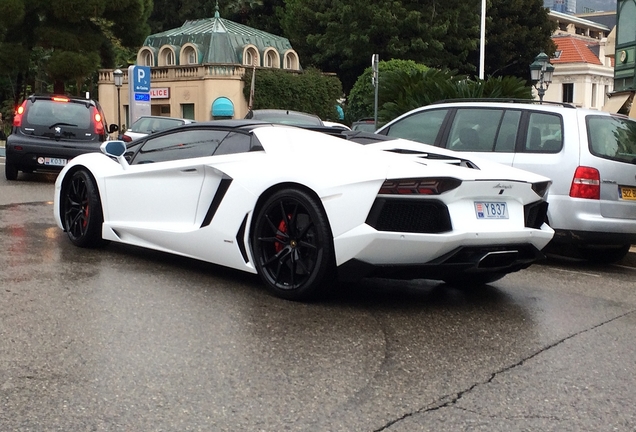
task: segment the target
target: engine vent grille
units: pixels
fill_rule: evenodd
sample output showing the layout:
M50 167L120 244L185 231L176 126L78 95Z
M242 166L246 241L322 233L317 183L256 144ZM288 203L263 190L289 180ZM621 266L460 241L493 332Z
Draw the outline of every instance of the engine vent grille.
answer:
M397 199L377 198L374 203L367 219L366 223L379 231L383 231L413 233L441 233L451 231L452 227L449 213L446 205L439 201L433 200L407 199Z
M524 206L525 227L530 228L540 229L542 225L547 219L547 215L548 203L544 201L539 201Z

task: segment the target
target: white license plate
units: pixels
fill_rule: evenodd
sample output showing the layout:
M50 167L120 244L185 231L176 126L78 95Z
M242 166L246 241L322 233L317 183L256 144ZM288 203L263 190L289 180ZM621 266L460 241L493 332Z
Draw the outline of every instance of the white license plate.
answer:
M65 166L67 163L67 159L57 158L51 158L47 157L45 158L44 159L44 165L53 166Z
M509 219L506 202L474 202L475 210L477 219Z

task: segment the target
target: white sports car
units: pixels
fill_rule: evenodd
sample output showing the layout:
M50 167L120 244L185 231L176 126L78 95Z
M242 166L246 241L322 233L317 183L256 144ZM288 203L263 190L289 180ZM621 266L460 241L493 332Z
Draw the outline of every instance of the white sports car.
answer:
M55 185L54 211L57 223L77 247L92 247L113 241L164 251L258 274L269 290L283 298L303 301L329 289L335 281L372 277L437 279L455 283L484 284L526 267L544 255L540 251L552 238L553 230L544 223L547 207L546 196L550 183L548 178L489 162L473 163L452 152L430 146L431 153L422 153L421 143L410 149L408 141L399 140L362 146L354 136L334 136L316 131L249 120L194 123L154 134L127 145L120 141L104 142L102 152L77 156L61 171Z

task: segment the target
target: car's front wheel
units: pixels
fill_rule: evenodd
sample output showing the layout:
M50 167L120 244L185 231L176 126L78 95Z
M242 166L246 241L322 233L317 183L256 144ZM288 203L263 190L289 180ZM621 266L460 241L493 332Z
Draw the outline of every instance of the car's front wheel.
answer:
M328 284L333 281L335 273L335 264L333 239L327 217L320 203L307 192L296 189L284 189L273 194L258 209L251 229L251 245L257 271L268 289L276 295L289 300L308 300L326 291Z
M105 243L101 235L103 220L103 214L98 190L92 175L87 171L82 169L73 173L70 179L66 184L61 194L63 224L69 238L74 245L81 247L95 247L103 245Z

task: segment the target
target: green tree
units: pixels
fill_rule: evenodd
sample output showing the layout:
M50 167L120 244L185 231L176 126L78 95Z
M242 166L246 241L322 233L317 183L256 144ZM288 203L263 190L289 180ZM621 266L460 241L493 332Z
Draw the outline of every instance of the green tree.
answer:
M552 55L556 49L551 37L558 24L549 20L548 11L543 5L543 0L488 0L487 8L486 43L484 68L486 76L497 76L512 75L529 80L529 65L534 61L534 57L542 51ZM469 58L471 62L478 63L479 51L474 51Z
M385 123L413 109L442 100L464 98L472 99L477 98L532 99L532 91L524 79L510 76L504 77L493 77L485 80L471 79L462 75L456 75L447 70L429 69L424 71L413 69L409 70L397 69L388 72L381 77L380 86L380 108L378 114L378 123Z
M254 109L287 109L314 114L325 120L334 120L338 118L336 110L336 101L342 94L342 86L338 78L334 76L325 75L315 68L309 68L298 74L278 69L256 69L254 95ZM247 72L243 78L245 83L244 90L245 99L249 100L252 72Z
M8 20L0 20L0 29L5 30L0 35L0 59L13 59L7 64L0 65L0 72L11 75L15 102L28 92L35 90L39 73L43 72L47 77L40 82L51 82L53 91L63 93L68 87L80 92L85 82L90 80L99 67L113 67L115 60L113 37L124 47L138 47L149 31L146 21L152 9L152 0L9 0L3 0L0 15L5 16L4 7L17 12ZM37 54L37 71L33 71L33 53Z
M311 64L324 71L337 73L348 93L356 79L370 63L372 54L377 53L383 61L395 58L410 60L436 67L447 67L474 70L474 66L465 62L469 54L477 45L479 31L478 0L395 0L387 2L383 0L287 0L285 9L281 13L281 24L285 35L289 38L304 64Z
M375 89L372 83L373 72L371 67L367 67L364 71L358 78L352 88L348 96L345 113L346 119L348 123L367 117L374 117L375 113ZM379 61L378 66L379 83L383 83L385 75L390 72L400 70L409 72L412 71L427 71L428 67L410 60L399 60L396 59L387 61ZM378 95L387 93L381 84L378 90Z

